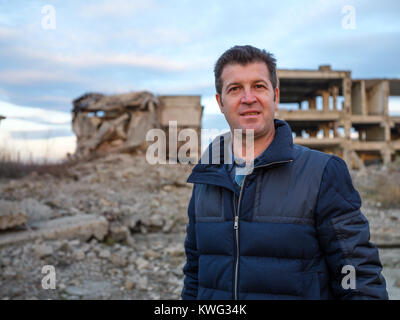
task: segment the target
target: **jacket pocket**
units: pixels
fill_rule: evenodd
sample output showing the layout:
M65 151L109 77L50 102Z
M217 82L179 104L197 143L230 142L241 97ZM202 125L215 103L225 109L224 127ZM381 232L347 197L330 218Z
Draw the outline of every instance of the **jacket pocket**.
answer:
M214 222L223 221L223 211L224 209L222 196L222 192L221 188L216 186L204 184L200 184L196 186L195 201L195 216L197 222Z

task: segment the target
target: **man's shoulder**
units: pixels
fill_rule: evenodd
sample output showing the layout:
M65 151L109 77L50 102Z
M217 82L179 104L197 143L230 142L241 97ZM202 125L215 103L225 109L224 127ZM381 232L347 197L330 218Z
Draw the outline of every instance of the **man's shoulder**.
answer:
M314 168L320 167L325 174L332 176L334 176L333 172L342 174L345 173L347 174L349 170L345 161L340 157L334 154L327 153L300 145L294 144L294 158L298 160L298 162L307 161L309 167Z
M294 156L295 159L304 157L309 158L315 161L321 162L325 162L329 161L332 157L337 157L336 155L330 154L304 146L296 144L293 144Z

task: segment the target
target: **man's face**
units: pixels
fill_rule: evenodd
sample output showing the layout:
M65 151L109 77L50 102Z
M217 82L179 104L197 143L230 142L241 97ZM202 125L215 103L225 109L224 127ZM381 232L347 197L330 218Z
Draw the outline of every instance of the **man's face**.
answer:
M269 76L269 71L265 63L261 62L254 62L246 65L234 64L225 65L221 77L223 86L221 95L217 94L215 95L221 111L224 115L232 131L235 129L254 129L254 136L256 139L264 136L273 128L274 115L278 105L279 89L273 89ZM274 101L274 91L276 96Z

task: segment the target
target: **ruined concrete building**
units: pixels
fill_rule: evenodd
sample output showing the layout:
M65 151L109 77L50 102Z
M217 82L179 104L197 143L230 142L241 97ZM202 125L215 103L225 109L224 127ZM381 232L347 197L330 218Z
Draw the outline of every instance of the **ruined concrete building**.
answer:
M195 129L200 137L201 127L201 120L203 109L200 103L200 96L156 96L148 92L142 91L108 96L95 93L88 93L74 100L72 128L77 137L76 157L84 157L94 153L101 154L112 152L120 152L145 151L147 146L146 135L149 130L155 128L162 129L165 133L168 150L169 132L169 121L177 121L177 133L186 128ZM200 140L196 145L190 147L200 152Z
M275 117L287 121L292 128L295 143L340 156L352 167L360 168L369 163L376 162L389 163L400 151L400 117L389 117L388 106L389 96L400 96L400 79L351 79L351 71L335 71L329 66L320 66L318 70L278 70L280 93L280 108ZM200 104L200 96L155 96L148 92L134 92L125 94L107 96L100 94L86 94L73 101L73 130L77 137L77 146L76 155L84 156L94 152L98 153L115 151L126 152L146 148L145 135L150 128L161 128L166 132L168 144L168 121L177 121L178 131L187 128L194 128L200 137L201 120L203 108ZM200 152L200 138L195 147Z
M333 71L329 66L320 66L318 70L278 70L280 93L280 109L275 117L288 121L295 136L293 142L329 153L337 154L353 167L362 167L369 162L390 162L400 150L400 117L389 117L388 106L389 96L400 96L400 79L351 79L351 71ZM293 108L284 108L288 104Z

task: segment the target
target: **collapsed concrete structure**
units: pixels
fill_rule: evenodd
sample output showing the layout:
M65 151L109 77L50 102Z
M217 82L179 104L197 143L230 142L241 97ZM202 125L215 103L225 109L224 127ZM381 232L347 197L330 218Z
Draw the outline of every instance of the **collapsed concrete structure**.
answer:
M74 100L72 128L77 137L77 145L75 156L84 157L94 153L101 154L112 152L131 152L140 150L144 151L147 147L146 134L151 129L159 128L165 132L168 151L169 131L169 121L176 121L177 133L186 128L194 129L200 138L201 131L201 120L203 109L200 103L200 96L157 96L145 91L107 96L95 93L88 93ZM190 147L200 153L200 139L198 143Z
M337 154L353 167L359 168L370 162L390 162L400 150L400 117L389 117L388 106L389 96L400 96L400 79L351 79L351 72L331 70L331 66L320 66L318 70L290 70L282 69L278 70L280 93L280 108L275 117L288 121L295 135L293 142L329 153ZM288 104L295 108L291 110L284 108Z

